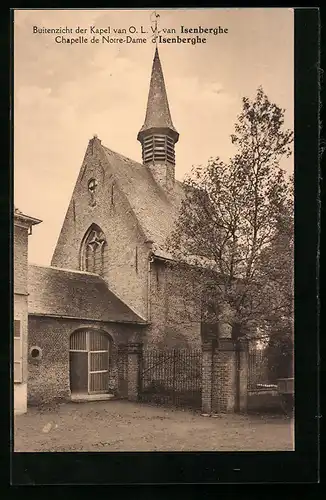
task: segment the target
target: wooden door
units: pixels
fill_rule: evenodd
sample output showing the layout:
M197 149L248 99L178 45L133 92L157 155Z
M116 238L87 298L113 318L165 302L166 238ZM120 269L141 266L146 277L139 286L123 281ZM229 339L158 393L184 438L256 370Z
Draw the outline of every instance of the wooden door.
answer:
M91 332L89 338L89 393L100 393L107 392L108 388L109 351L108 338L100 332Z
M71 392L79 394L88 392L88 352L70 352L70 384Z

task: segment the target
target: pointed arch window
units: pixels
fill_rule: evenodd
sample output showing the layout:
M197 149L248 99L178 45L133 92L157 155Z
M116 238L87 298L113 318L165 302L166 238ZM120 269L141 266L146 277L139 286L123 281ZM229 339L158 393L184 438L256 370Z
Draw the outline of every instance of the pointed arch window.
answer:
M82 267L85 271L94 273L98 274L102 276L106 273L107 267L107 242L104 234L102 230L97 226L93 225L89 230L86 235L84 242Z

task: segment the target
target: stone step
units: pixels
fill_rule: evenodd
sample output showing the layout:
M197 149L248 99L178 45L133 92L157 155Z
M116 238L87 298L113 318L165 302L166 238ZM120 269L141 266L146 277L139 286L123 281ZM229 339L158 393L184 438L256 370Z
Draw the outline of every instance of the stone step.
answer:
M113 394L108 393L98 394L84 394L80 393L82 394L72 394L71 397L71 401L76 402L83 402L100 401L104 401L114 399L117 397Z

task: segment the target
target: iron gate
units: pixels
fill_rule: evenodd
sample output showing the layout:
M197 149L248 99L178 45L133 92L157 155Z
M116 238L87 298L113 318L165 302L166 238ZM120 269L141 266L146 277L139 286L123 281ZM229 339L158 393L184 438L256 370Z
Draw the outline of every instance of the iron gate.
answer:
M256 346L256 345L253 341L251 346L249 344L248 363L248 389L249 393L260 391L272 390L276 390L276 385L270 383L269 379L268 360L265 350Z
M140 401L164 405L201 409L202 377L202 350L178 349L161 350L149 349L143 351L140 367L139 396Z

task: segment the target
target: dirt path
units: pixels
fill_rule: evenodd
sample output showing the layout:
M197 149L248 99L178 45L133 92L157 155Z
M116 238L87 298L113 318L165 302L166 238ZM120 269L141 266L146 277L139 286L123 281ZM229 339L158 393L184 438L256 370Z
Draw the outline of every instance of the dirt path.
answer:
M276 451L293 450L293 421L284 417L241 415L221 415L216 418L204 417L190 412L149 406L121 401L111 401L109 402L77 403L68 403L55 408L42 411L32 408L27 414L15 417L15 429L14 433L15 451L128 451Z

